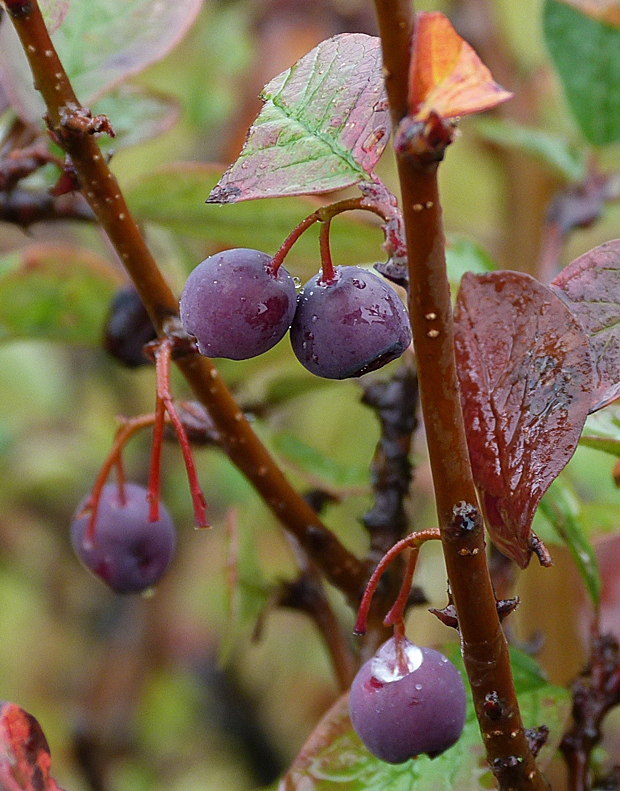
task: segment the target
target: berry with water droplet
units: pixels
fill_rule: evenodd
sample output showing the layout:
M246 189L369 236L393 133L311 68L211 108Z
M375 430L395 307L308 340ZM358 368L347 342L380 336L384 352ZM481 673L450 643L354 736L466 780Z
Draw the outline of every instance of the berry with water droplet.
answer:
M389 763L398 764L424 752L433 758L452 746L460 736L465 723L466 699L464 685L458 670L442 653L429 648L416 646L402 637L401 662L397 654L396 638L392 638L381 647L372 659L365 663L356 675L351 688L349 704L352 725L358 736L373 755Z
M290 334L293 351L303 366L316 375L333 379L355 377L379 368L400 356L411 342L411 332L405 308L392 287L373 273L356 266L334 267L333 277L326 279L320 274L311 279L300 291Z
M200 352L207 356L239 360L254 357L273 347L286 333L293 319L296 303L296 291L293 279L282 265L274 272L270 266L272 258L263 252L245 248L237 248L223 251L206 259L194 269L187 279L180 302L180 313L185 330L196 338Z
M176 532L171 518L160 502L159 509L159 520L149 522L149 507L147 488L127 482L123 487L125 500L121 500L118 485L108 484L102 488L95 523L95 534L91 540L87 532L91 512L86 509L88 497L80 503L71 524L71 539L74 550L85 566L117 593L121 594L142 592L156 583L164 573L172 558L176 542Z

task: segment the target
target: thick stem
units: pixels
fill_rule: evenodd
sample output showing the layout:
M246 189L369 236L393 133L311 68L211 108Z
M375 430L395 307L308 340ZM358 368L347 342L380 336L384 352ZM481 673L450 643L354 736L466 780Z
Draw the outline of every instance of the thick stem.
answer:
M501 628L486 562L484 534L471 471L460 402L455 360L450 292L445 268L445 244L437 182L437 164L426 165L397 154L409 260L410 296L410 315L417 361L421 403L426 431L445 561L460 630L463 654L489 762L502 791L542 791L548 787L533 758L523 729L511 672L507 643ZM414 24L411 0L375 0L381 36L388 94L394 126L398 125L407 112L409 46ZM502 701L500 718L493 721L486 716L483 706L486 695L496 695Z
M46 29L37 0L4 2L29 60L35 83L46 104L48 125L59 144L70 157L78 176L82 190L97 219L104 228L131 278L160 336L165 336L167 323L178 316L178 302L159 270L125 202L117 182L91 134L100 124L88 125L89 112L80 106ZM211 361L193 353L176 361L199 401L206 407L220 433L222 446L236 466L245 474L280 521L297 539L329 580L356 606L367 577L366 566L344 547L293 488L251 428Z

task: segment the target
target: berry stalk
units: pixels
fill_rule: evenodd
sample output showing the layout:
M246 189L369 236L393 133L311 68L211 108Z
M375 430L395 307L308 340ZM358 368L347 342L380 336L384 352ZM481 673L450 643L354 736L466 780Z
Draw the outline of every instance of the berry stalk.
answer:
M47 107L46 121L54 139L71 159L84 195L96 217L103 227L132 280L160 337L178 329L178 303L149 250L93 135L110 128L99 118L92 118L89 110L80 105L47 31L37 1L4 3L30 64L35 83ZM365 565L346 549L293 488L252 429L210 360L196 354L190 354L175 360L197 398L209 412L220 434L223 449L254 486L285 528L294 535L330 581L356 606L367 576Z
M469 461L455 364L451 302L445 262L445 244L437 179L438 161L432 157L396 152L409 259L410 313L417 362L421 404L426 429L439 523L447 572L457 613L463 653L489 763L501 790L544 791L549 787L535 764L522 724L511 671L508 648L500 623L486 561L484 533ZM381 35L386 86L394 127L398 127L408 112L408 83L410 48L414 26L414 12L410 0L374 0ZM485 715L483 706L486 694L498 695L503 702L501 716L493 722Z

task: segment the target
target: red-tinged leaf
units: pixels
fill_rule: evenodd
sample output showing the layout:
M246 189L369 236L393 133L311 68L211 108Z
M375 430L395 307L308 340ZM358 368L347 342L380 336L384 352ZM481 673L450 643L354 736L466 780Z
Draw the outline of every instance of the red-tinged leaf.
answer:
M269 82L261 96L265 104L251 128L240 156L226 172L209 197L207 203L227 203L258 198L309 194L332 191L369 179L375 165L382 153L389 137L391 127L383 80L379 38L360 34L342 34L322 42L293 66Z
M589 412L595 412L620 397L620 240L613 240L593 249L573 261L551 282L550 287L580 321L590 342L595 380Z
M5 791L63 791L49 775L51 760L49 747L45 736L37 720L17 705L9 702L0 702L0 790Z
M566 4L571 6L582 13L592 18L614 27L620 27L620 4L619 0L561 0Z
M512 93L504 89L494 81L490 72L470 45L458 35L447 18L439 12L422 12L417 15L409 80L409 111L414 120L426 121L432 111L445 120L489 109L511 98Z
M491 538L498 548L523 568L530 560L530 527L540 499L575 451L591 402L593 372L588 341L578 320L555 294L527 274L503 271L477 275L468 272L461 281L455 316L455 344L465 422L472 468Z

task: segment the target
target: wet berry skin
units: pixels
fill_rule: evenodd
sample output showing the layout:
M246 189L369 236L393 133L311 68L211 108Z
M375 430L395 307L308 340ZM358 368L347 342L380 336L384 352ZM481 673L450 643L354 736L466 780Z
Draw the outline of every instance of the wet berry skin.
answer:
M142 592L156 583L161 577L172 559L176 542L176 532L171 518L161 503L159 507L159 521L149 522L149 507L146 488L127 482L124 487L126 499L125 506L120 503L117 484L107 484L102 491L95 526L95 536L91 543L85 536L90 515L77 516L85 508L87 497L80 503L71 524L71 539L74 550L86 567L117 593L124 594Z
M183 291L180 306L181 317L185 330L196 337L200 353L212 357L223 357L236 360L247 359L263 353L275 345L286 333L293 319L296 305L296 292L293 279L281 265L275 277L267 269L272 257L262 252L245 248L225 250L208 258L196 267L189 276Z
M402 763L414 756L425 753L433 757L445 751L457 741L463 729L466 711L466 698L464 686L458 670L444 655L430 648L418 647L405 640L405 647L409 672L403 675L397 666L394 637L381 647L372 659L362 666L352 684L349 702L352 725L360 739L372 754L384 761L395 764Z
M290 334L293 350L301 364L311 372L324 378L341 379L358 376L381 367L401 355L411 342L410 324L405 309L393 288L375 274L356 266L335 267L336 282L320 283L320 274L308 281L299 293L297 307Z

